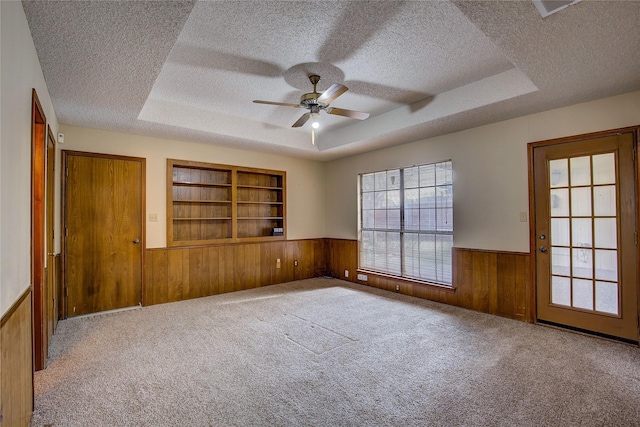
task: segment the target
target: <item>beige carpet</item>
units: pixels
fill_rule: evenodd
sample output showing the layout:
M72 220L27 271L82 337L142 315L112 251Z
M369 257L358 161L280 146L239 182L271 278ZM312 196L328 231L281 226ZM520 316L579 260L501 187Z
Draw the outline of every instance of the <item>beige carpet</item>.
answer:
M49 368L36 374L34 426L534 426L640 426L640 348L501 318L330 279L319 278L170 304L60 322L52 342Z

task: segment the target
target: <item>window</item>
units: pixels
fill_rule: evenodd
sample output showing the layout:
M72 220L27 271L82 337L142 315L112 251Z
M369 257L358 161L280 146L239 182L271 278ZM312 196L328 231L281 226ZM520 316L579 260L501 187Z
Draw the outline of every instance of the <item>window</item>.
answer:
M443 162L364 174L359 175L360 203L360 218L359 267L363 269L433 283L452 286L453 208L452 161Z

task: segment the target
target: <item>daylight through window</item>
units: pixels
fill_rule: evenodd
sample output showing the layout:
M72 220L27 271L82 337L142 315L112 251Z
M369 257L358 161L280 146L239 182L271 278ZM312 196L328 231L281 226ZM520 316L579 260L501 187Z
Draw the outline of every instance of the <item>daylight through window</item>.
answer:
M361 269L451 286L452 282L453 210L453 177L451 160L437 163L359 175L360 203L360 220L359 265Z

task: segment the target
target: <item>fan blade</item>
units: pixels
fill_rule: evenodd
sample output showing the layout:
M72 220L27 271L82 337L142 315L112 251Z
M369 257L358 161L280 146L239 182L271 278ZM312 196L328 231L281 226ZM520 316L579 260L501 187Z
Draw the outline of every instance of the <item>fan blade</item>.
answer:
M330 114L343 116L352 118L360 120L365 120L371 115L368 113L338 108L331 107L324 110Z
M349 89L345 85L335 83L320 95L317 100L320 103L325 104L329 104Z
M301 108L299 104L286 103L257 100L253 100L254 103L271 105L284 106L297 108Z
M294 127L300 127L306 123L310 117L310 113L309 112L304 114L291 126Z

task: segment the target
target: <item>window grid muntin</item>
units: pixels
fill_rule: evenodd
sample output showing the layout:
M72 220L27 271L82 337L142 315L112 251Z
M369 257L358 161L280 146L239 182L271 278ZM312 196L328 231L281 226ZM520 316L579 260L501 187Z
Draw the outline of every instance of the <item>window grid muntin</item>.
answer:
M558 304L564 307L618 317L621 312L620 301L619 270L617 262L615 266L616 280L606 279L598 275L596 253L613 252L617 258L619 251L619 239L617 225L619 209L618 178L618 170L617 153L612 152L595 155L580 156L563 159L558 159L554 161L566 161L567 174L566 182L562 182L558 185L554 185L553 171L550 166L550 219L567 219L569 228L569 245L554 245L552 232L550 236L550 241L552 262L550 266L552 278L564 279L568 280L570 302L568 305ZM616 248L596 246L596 219L614 219L616 230L615 234ZM597 215L595 200L596 188L614 187L614 207L615 211L613 215ZM615 300L617 312L605 311L598 310L598 283L606 285L616 285L617 293ZM574 201L572 199L574 195L573 189L589 188L590 215L573 216ZM590 245L582 247L574 244L574 219L590 219ZM600 158L608 155L613 156L613 166L611 176L603 181L596 183L596 175L594 169L594 158ZM585 280L591 282L591 308L575 305L574 296L574 281L579 285ZM574 273L574 254L576 250L589 251L591 267L590 277L579 276ZM553 260L555 249L565 249L569 251L568 258L568 274L558 274L553 271L555 266ZM588 158L589 182L580 181L575 186L572 167L573 161L581 161ZM553 195L558 194L560 190L567 190L567 212L554 216ZM550 304L555 306L552 284Z
M360 250L360 267L374 271L451 286L452 282L453 212L453 174L451 160L448 161L370 173L360 175L360 228L361 241ZM400 228L390 227L388 215L385 229L370 221L371 213L367 211L389 210L389 197L386 198L387 204L383 206L382 200L372 208L369 193L380 191L388 191L390 186L392 190L399 189L400 217ZM375 241L371 242L372 233L400 233L399 248L399 269L390 269L388 262L386 271L379 268L385 263L381 261L376 262ZM418 236L418 257L407 258L406 236ZM407 211L412 209L418 213L418 228L407 229ZM434 250L429 254L420 252L425 245L419 236L432 236ZM422 210L432 213L433 225L427 228L421 220ZM406 197L406 190L418 190L418 199L409 204ZM432 200L420 197L421 189L433 189ZM414 274L416 269L407 267L408 261L419 263L418 274ZM425 276L424 270L436 271L432 276ZM390 179L391 175L397 177L395 181ZM404 182L406 173L409 182ZM406 208L410 204L413 208Z

